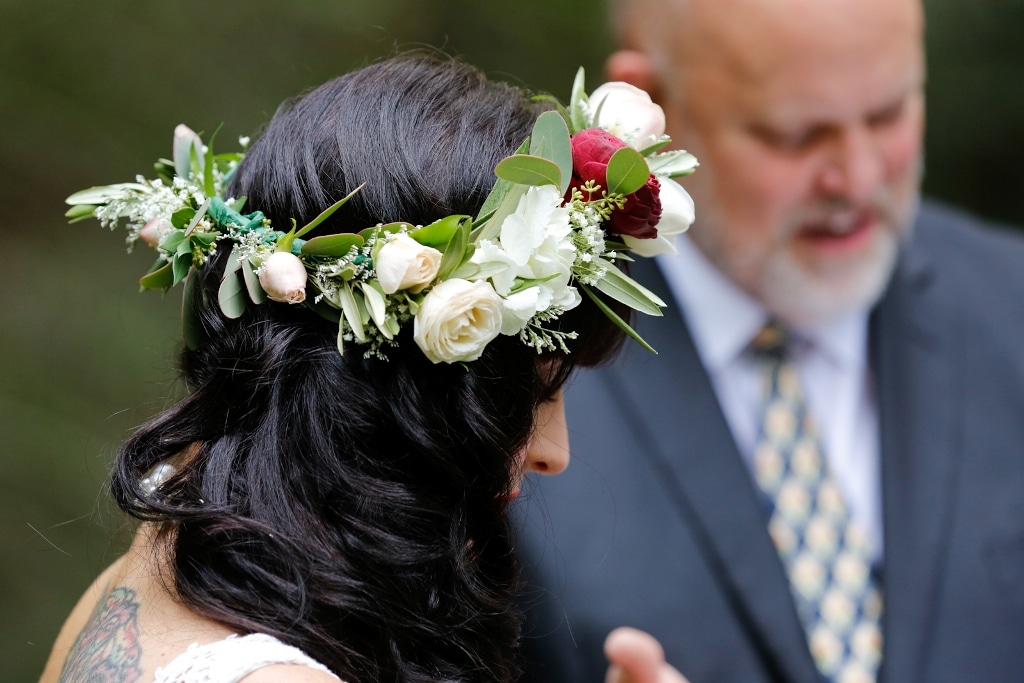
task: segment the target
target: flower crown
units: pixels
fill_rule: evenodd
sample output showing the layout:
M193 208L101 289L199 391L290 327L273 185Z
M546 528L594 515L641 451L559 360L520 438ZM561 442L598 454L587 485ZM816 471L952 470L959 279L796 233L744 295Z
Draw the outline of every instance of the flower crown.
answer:
M565 342L576 334L549 328L550 323L581 302L581 291L630 336L650 350L654 350L594 293L595 289L643 314L660 315L665 302L621 272L614 261L675 251L671 240L694 220L693 202L682 188L666 178L692 173L697 160L685 151L658 152L668 144L663 113L645 92L624 83L608 83L586 96L583 69L578 70L569 105L540 115L523 146L495 166L497 181L478 216L452 215L422 227L400 222L377 225L358 232L303 238L356 193L338 200L307 225L284 232L273 227L261 212L242 213L246 198L224 198L224 188L244 154L215 154L184 124L175 128L173 159L156 162L157 178L87 189L68 197L70 222L94 217L111 229L127 218L129 249L139 239L155 247L159 255L154 267L139 280L143 288L167 290L184 280L187 294L198 278L188 276L221 247L231 250L217 296L221 310L228 318L240 318L248 305L274 301L305 305L338 324L338 352L358 343L366 356L384 357L405 324L413 323L413 339L433 363L474 361L498 334L513 335L537 350L568 350ZM189 306L184 306L184 341L193 348L202 340L202 328ZM249 139L239 138L244 152Z

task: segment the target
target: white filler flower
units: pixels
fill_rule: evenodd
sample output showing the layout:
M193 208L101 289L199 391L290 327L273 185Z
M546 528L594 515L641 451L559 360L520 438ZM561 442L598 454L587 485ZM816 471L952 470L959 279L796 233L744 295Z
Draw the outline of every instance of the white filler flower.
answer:
M442 282L427 293L414 319L414 340L428 358L434 363L470 362L479 358L484 348L500 333L502 316L502 300L487 281L472 282L457 278Z

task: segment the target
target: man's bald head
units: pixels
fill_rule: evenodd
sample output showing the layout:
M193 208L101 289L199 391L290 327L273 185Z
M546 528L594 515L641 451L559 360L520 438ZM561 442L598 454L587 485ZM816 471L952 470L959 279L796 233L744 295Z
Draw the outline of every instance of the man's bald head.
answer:
M917 196L923 119L923 11L918 0L613 0L614 25L623 48L610 57L606 66L611 80L624 80L645 89L665 108L669 135L698 156L702 168L684 182L696 201L698 218L692 230L693 241L720 270L774 314L793 323L811 322L869 305L879 295L894 261L897 238L906 232Z

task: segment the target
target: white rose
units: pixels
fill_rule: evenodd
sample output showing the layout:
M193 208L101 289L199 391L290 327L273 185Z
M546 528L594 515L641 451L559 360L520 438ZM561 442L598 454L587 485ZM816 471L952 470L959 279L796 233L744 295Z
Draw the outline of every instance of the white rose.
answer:
M258 272L259 282L271 300L293 304L302 303L305 299L305 288L307 277L305 266L298 257L289 252L276 252L264 261Z
M621 139L633 148L640 150L658 141L665 133L665 116L661 107L652 101L647 92L624 82L609 82L598 87L589 97L591 111L598 113L595 124Z
M436 249L422 245L406 233L398 233L391 236L378 252L375 262L375 267L379 283L385 294L392 294L398 291L407 289L414 293L419 292L436 278L443 254Z
M625 235L621 236L624 242L634 254L645 257L652 257L662 253L675 255L677 251L675 246L676 236L686 231L695 220L695 206L693 200L684 188L672 179L660 176L660 199L663 211L657 226L657 237L650 239L639 239Z
M486 346L500 333L502 318L502 300L487 281L472 282L460 279L451 279L438 284L427 293L414 319L414 340L428 358L434 363L444 362L449 363L477 360Z

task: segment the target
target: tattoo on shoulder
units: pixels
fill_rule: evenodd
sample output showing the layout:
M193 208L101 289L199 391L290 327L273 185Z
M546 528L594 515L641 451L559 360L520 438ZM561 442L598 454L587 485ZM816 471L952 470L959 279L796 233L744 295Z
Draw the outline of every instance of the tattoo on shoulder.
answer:
M141 675L140 660L142 655L138 622L139 605L136 601L135 591L124 587L117 587L98 603L89 621L78 636L69 654L58 683L71 683L85 681L100 683L134 683Z

